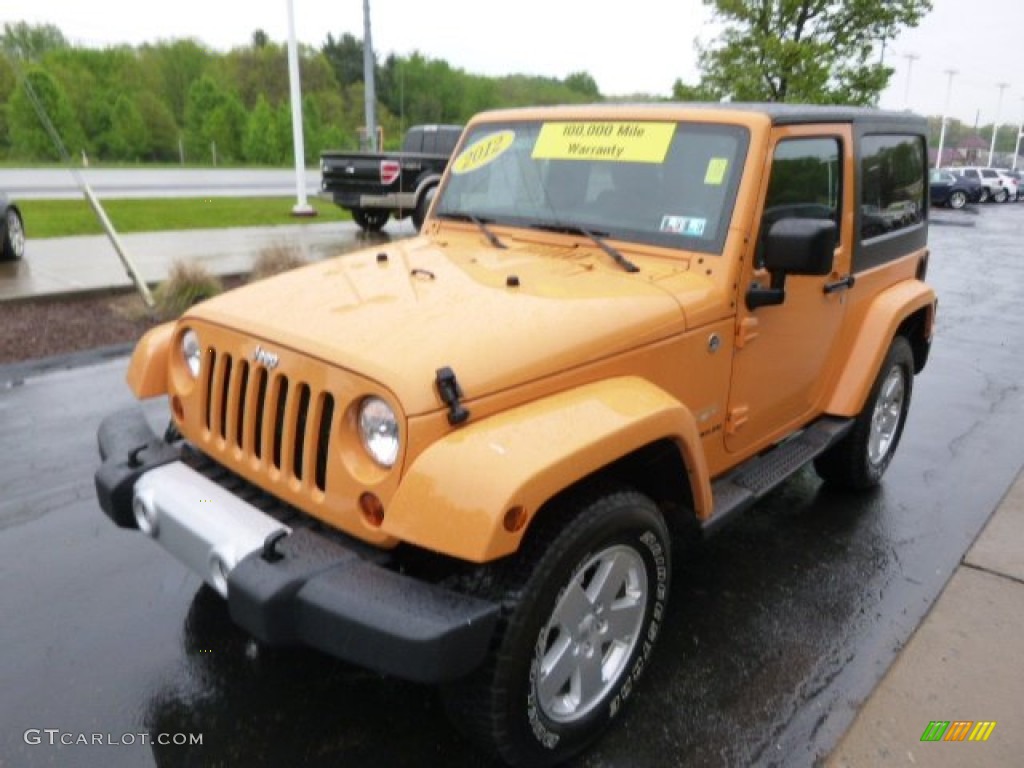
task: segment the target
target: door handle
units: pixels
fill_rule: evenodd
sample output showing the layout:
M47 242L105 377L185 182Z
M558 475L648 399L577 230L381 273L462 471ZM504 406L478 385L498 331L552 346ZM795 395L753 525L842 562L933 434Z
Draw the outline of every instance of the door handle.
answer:
M852 288L855 283L855 276L850 274L834 281L826 283L823 288L824 294L831 294L846 289Z

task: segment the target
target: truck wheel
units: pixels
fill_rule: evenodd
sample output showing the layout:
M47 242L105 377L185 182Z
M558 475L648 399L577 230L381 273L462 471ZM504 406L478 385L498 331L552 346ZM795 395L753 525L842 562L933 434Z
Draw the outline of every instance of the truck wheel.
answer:
M413 223L417 230L421 230L424 221L430 206L436 194L436 187L429 187L421 196L418 202L415 210L413 214Z
M993 200L997 203L1003 203L1007 201L1008 197L1008 191L1004 188L1000 188L993 196Z
M892 343L862 412L858 415L851 431L837 444L815 460L815 469L822 479L837 486L855 490L867 489L878 484L892 459L900 439L910 404L915 363L909 341L904 336L896 336Z
M955 190L950 195L949 201L948 201L951 208L959 210L965 207L967 200L966 192Z
M488 660L479 670L443 689L447 710L454 724L511 765L542 766L560 763L592 743L608 726L630 696L650 656L662 622L668 595L670 570L669 535L658 508L647 497L629 490L615 490L583 499L565 508L569 516L553 514L536 522L519 554L481 580L482 591L503 601L503 615Z
M2 246L2 260L11 261L19 260L23 257L25 249L25 235L23 222L16 208L10 207L4 213L4 236Z
M351 210L353 219L360 228L368 232L379 232L387 222L390 215L388 211L370 210L356 208Z

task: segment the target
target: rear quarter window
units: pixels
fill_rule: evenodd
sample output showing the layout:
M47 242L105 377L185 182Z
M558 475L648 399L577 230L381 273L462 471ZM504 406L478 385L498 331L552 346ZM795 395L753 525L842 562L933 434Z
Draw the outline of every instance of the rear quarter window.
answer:
M914 134L869 134L861 137L860 148L859 234L861 246L855 251L854 270L864 269L903 256L926 242L925 223L927 215L927 166L924 137Z

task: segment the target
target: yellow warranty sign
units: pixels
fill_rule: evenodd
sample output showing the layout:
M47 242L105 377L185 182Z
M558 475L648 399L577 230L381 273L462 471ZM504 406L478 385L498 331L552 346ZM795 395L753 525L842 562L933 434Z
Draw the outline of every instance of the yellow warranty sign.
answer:
M515 139L515 133L511 130L505 130L488 134L475 141L463 150L453 163L452 170L453 174L462 174L477 170L491 162L512 146Z
M662 163L666 156L676 127L675 123L635 122L555 122L543 124L531 156L536 159L589 160L629 162Z

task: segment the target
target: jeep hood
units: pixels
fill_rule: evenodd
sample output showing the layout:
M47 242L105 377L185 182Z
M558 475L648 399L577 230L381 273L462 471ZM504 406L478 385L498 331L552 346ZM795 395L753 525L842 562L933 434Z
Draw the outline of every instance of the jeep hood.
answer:
M437 368L451 367L468 401L626 351L680 332L686 327L678 298L680 283L704 294L710 289L705 279L686 272L686 261L640 260L641 273L628 274L594 246L525 246L510 240L508 250L482 247L476 238L450 241L416 238L320 262L228 293L193 308L188 315L245 333L281 356L292 350L373 379L393 392L409 416L442 408L434 385ZM672 294L660 283L671 276Z

